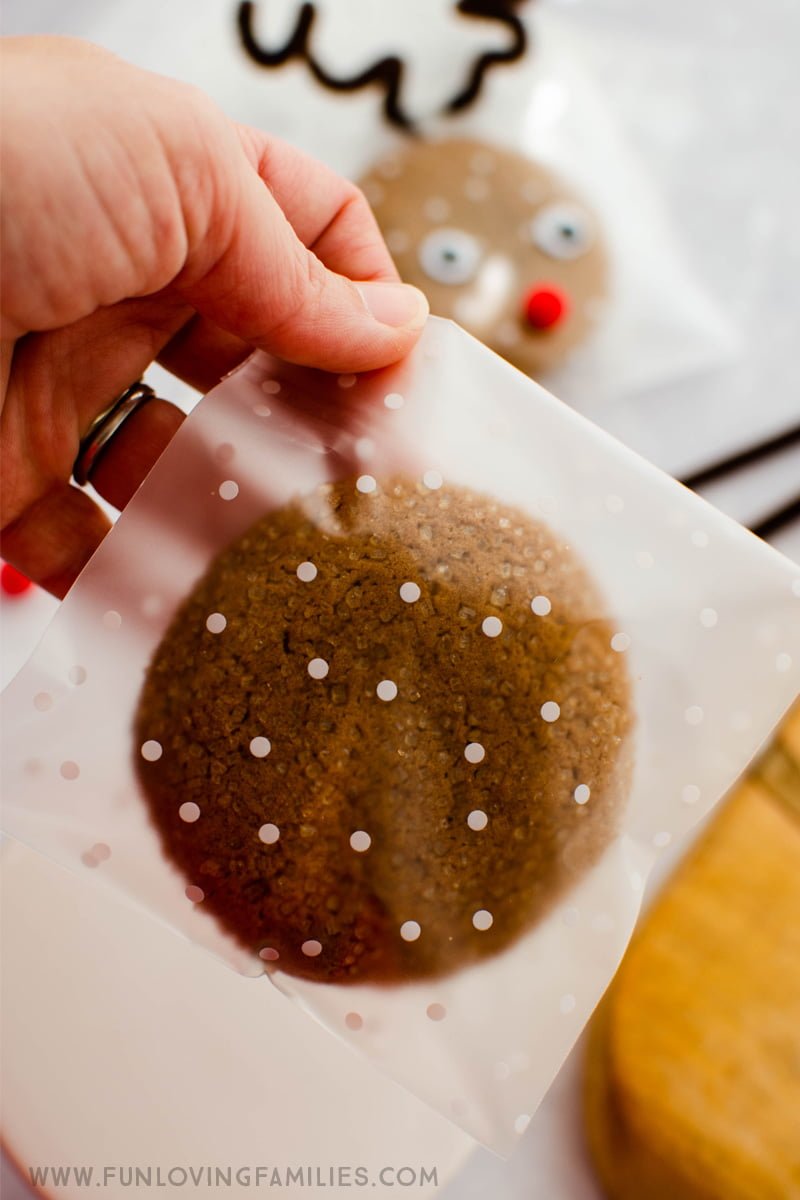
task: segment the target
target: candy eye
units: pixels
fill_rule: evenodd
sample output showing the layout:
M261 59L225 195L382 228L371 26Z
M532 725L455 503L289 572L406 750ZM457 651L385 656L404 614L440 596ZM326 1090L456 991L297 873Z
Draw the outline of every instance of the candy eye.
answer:
M550 204L541 210L531 221L530 230L533 242L542 252L553 258L564 260L575 259L586 253L592 244L593 237L589 215L576 204Z
M421 267L428 277L440 283L453 286L463 285L471 280L475 274L481 258L481 252L478 240L460 229L437 229L425 237L419 248L419 259Z

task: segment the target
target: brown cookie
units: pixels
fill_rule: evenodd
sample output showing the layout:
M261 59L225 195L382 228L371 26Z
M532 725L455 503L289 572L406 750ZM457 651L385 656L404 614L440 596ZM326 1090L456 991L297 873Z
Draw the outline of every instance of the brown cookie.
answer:
M436 315L451 318L527 374L537 377L557 367L591 331L607 295L607 262L595 216L575 194L545 167L505 149L465 139L436 142L416 141L375 166L361 182L403 279L424 290Z
M628 676L597 594L575 555L546 528L520 511L460 488L393 480L364 495L352 480L330 486L261 520L216 559L176 616L149 666L136 719L136 759L140 779L167 856L184 872L190 891L241 944L293 974L336 982L397 981L441 975L508 947L596 859L613 834L627 784Z

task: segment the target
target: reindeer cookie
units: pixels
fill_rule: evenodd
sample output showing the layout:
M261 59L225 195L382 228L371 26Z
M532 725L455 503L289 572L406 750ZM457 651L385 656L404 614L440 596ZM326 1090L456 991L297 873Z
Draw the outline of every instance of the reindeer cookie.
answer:
M539 376L559 366L589 334L607 292L607 260L594 215L550 170L508 150L474 141L450 139L436 142L414 142L377 164L361 182L404 280L418 286L428 295L433 313L453 319L528 375Z

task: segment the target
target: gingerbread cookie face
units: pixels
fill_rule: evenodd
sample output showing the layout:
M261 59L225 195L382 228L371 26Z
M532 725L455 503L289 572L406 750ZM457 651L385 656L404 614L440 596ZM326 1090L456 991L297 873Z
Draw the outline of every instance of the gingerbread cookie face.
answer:
M547 529L519 511L463 489L391 480L365 493L350 479L267 516L217 558L174 619L148 670L136 718L136 768L165 852L186 878L188 898L200 902L241 944L288 972L325 982L393 982L439 976L501 951L519 937L592 864L613 836L626 785L629 686L622 657L611 648L612 629L582 565Z
M414 143L379 164L361 181L403 279L420 287L427 294L433 313L456 321L527 374L539 376L558 367L592 330L607 293L607 263L596 220L585 204L545 168L507 150L465 140Z

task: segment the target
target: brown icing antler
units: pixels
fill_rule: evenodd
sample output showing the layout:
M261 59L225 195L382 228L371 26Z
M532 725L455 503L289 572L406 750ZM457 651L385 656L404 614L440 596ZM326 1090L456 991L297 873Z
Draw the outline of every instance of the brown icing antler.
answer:
M384 90L383 112L390 123L409 132L414 130L414 122L401 108L400 93L405 65L397 56L386 56L360 73L344 78L333 76L315 59L310 48L310 37L316 15L316 8L311 2L302 5L293 33L283 47L271 50L260 44L254 30L255 2L246 0L238 6L237 22L240 38L246 53L259 65L270 68L280 66L293 58L305 60L313 76L323 86L334 91L356 91L377 82ZM477 59L463 89L444 106L447 113L463 110L476 100L482 89L485 76L492 66L515 61L524 54L527 43L525 27L520 19L511 9L519 6L520 0L460 0L455 10L463 16L499 21L513 32L512 44L504 50L486 52Z
M458 12L467 17L478 17L499 21L506 25L513 33L512 44L506 50L485 52L476 62L466 85L447 105L447 112L460 111L474 103L481 91L485 76L493 65L515 62L524 55L527 45L527 36L525 27L521 20L511 9L519 6L520 0L460 0L457 6Z
M288 42L278 50L267 50L257 40L254 29L255 2L247 0L239 5L237 22L242 44L248 55L261 66L278 67L293 58L304 59L315 79L326 88L338 91L354 91L378 82L385 90L383 107L386 118L390 123L410 131L414 124L399 106L399 95L404 65L397 56L387 56L363 71L348 78L338 78L329 74L314 58L309 48L309 41L316 13L314 4L304 3L300 11L295 29Z

